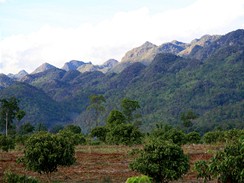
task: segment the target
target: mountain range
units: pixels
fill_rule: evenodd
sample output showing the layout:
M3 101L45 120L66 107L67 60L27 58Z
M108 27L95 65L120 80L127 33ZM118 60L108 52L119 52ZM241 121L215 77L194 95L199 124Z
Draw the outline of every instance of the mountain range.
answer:
M181 113L191 110L198 114L198 118L194 122L192 129L203 132L216 128L244 128L244 109L244 30L240 29L229 33L225 35L206 35L189 43L180 42L175 40L158 46L150 42L146 42L142 45L127 52L120 62L111 59L101 65L94 65L90 62L86 63L82 61L73 60L66 63L60 69L46 62L29 74L22 70L18 74L0 75L0 98L15 96L21 100L20 105L26 111L26 115L23 121L28 121L34 124L42 122L50 127L59 124L75 123L81 126L85 132L95 124L90 122L92 117L89 114L86 109L89 104L89 96L95 94L102 94L106 99L105 106L107 110L101 118L104 124L106 116L111 109L120 109L120 101L124 98L128 98L139 101L141 107L140 112L142 115L142 129L148 130L154 127L155 123L161 122L176 125L181 125L180 117Z

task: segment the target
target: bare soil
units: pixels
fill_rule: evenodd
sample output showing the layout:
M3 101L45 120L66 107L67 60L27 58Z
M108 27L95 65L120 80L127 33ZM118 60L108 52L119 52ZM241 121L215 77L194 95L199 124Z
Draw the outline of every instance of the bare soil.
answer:
M134 160L133 156L129 155L128 152L134 148L142 148L139 146L135 147L119 146L78 146L76 149L76 163L69 167L59 167L58 172L53 173L51 179L58 182L79 183L103 183L107 182L120 183L124 183L128 177L137 176L141 174L130 170L128 166L130 162ZM212 157L215 152L223 148L219 146L203 145L184 145L183 148L185 153L189 155L191 167L190 171L181 179L174 182L192 182L190 183L203 182L197 179L197 175L193 168L194 162L201 160L207 160ZM17 158L23 156L23 151L20 147L18 150L7 152L0 152L0 182L3 182L3 175L4 171L8 170L20 174L35 177L43 182L46 182L46 177L37 173L25 170L24 166L16 163Z

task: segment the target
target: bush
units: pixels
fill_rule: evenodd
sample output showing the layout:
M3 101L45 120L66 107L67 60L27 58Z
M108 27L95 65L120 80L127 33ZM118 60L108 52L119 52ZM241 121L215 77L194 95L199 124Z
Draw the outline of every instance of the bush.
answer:
M10 150L15 148L15 141L12 137L8 136L7 137L4 135L0 135L0 150L1 148L3 152L4 151L8 152Z
M187 141L186 134L181 130L174 128L171 126L167 125L163 126L162 125L158 125L157 124L156 129L153 130L149 137L149 140L152 141L163 140L170 141L178 145L182 145L186 143Z
M16 144L20 144L24 145L30 136L31 135L16 135L15 140Z
M62 134L58 134L56 135L45 132L38 132L40 133L33 134L27 141L25 146L24 157L19 160L23 162L27 169L30 170L37 172L41 174L42 173L46 174L49 181L50 181L50 174L55 171L57 171L57 167L60 166L68 166L72 165L75 161L74 154L75 154L74 145L72 141L69 137Z
M197 144L200 143L201 137L199 133L197 132L191 132L187 134L186 137L188 143L193 143Z
M225 140L224 136L224 132L222 131L211 131L213 132L208 132L204 134L203 138L203 142L209 144L211 144L219 142L224 142Z
M186 141L186 135L183 131L173 128L171 130L167 131L164 135L164 140L170 140L174 143L178 145L182 145L186 143L187 139Z
M71 131L67 130L63 129L65 130L60 130L58 134L56 135L62 135L64 137L68 138L70 142L71 143L75 145L79 145L87 143L86 142L86 140L84 136L80 133L74 133Z
M4 183L38 183L40 182L36 179L31 177L29 177L25 175L20 175L13 173L9 171L5 171L7 172L4 172L4 178L3 176Z
M204 143L209 143L207 144L215 143L219 143L217 142L224 143L231 143L237 141L240 137L244 135L244 130L234 129L230 129L232 130L222 131L214 131L208 132L204 134L203 139Z
M63 130L66 130L71 132L75 134L80 134L81 132L81 128L79 126L73 125L67 125L66 128L65 126Z
M106 136L108 131L106 127L100 126L96 127L91 130L91 136L94 137L98 138L100 141L105 142L106 140Z
M153 181L158 182L166 182L179 179L179 178L189 170L189 161L188 156L184 155L183 151L181 147L175 144L164 141L156 141L145 145L145 146L143 150L139 150L139 157L134 160L130 165L131 169L139 172L150 177L152 177Z
M232 129L224 132L225 141L228 143L230 143L238 141L238 139L242 136L244 136L244 130L236 129Z
M122 144L126 145L139 144L141 143L142 134L139 130L138 128L131 124L118 124L117 126L111 127L107 133L106 140L107 143L112 144Z
M244 137L241 137L238 142L234 143L233 145L229 145L222 151L217 152L217 154L212 158L208 161L200 161L195 163L195 167L198 173L198 177L200 177L204 179L204 181L210 180L216 177L219 181L224 182L230 182L243 183L244 181Z

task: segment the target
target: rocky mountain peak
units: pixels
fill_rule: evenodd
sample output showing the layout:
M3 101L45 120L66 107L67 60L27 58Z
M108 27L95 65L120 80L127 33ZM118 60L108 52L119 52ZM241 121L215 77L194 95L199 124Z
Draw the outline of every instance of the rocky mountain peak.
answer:
M74 70L75 70L84 64L85 64L83 61L73 60L70 61L65 63L63 67L62 68L62 69L67 71Z
M32 72L31 74L35 74L38 73L43 72L50 69L56 68L56 67L48 63L44 63L41 65Z
M110 59L108 60L101 65L101 66L106 67L110 67L111 68L118 64L119 62L117 60L113 59Z
M174 41L166 43L163 44L158 47L158 53L166 53L177 54L186 48L187 44L185 43L174 40Z
M133 49L127 52L123 58L122 58L121 62L137 62L139 61L146 65L148 65L151 61L153 56L154 57L156 54L157 46L147 41L142 45L139 47Z
M139 47L137 48L145 48L150 49L158 46L156 46L156 45L148 41L147 41Z
M9 77L15 80L20 80L27 75L29 74L24 70L19 71L17 74L8 74L8 78Z
M194 49L198 47L204 47L209 45L220 38L222 36L216 35L212 35L214 36L209 35L206 35L202 36L202 37L198 39L194 39L190 44L188 44L186 48L179 53L180 56L185 56L189 55L192 51Z

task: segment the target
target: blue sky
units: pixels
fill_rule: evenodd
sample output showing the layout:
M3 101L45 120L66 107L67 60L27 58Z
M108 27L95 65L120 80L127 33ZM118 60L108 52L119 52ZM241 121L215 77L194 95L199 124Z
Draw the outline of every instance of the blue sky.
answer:
M157 13L186 6L195 1L193 0L186 0L182 1L176 0L156 0L152 1L148 0L30 0L0 0L1 4L0 5L0 13L1 33L2 38L12 35L17 34L30 33L34 31L38 31L43 25L49 25L63 27L76 27L83 23L97 23L104 20L104 19L108 19L118 12L127 12L146 7L153 13Z
M120 61L125 52L148 41L158 45L176 39L180 41L188 42L205 34L224 34L235 29L244 28L244 0L133 0L0 0L0 73L16 73L20 70L25 69L30 72L43 63L47 62L61 68L65 62L74 59L81 60L86 62L90 61L96 64L101 64L110 58L114 58Z

